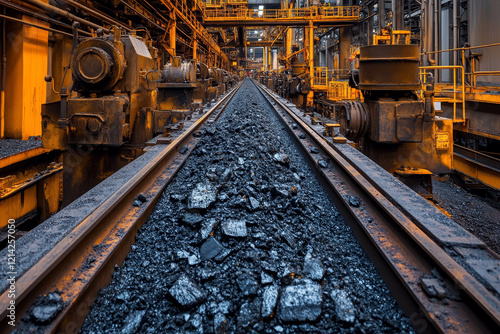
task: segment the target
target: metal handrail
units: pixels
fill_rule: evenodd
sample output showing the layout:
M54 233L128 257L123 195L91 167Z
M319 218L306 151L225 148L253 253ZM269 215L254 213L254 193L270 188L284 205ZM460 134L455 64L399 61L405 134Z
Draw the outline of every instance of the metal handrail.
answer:
M255 9L241 8L230 9L226 8L218 9L208 9L204 11L205 19L216 19L220 20L228 18L242 20L269 19L298 19L296 20L305 19L309 20L313 19L346 18L359 19L359 6L339 6L335 7L315 6L310 7L283 9Z
M422 83L426 83L427 70L452 69L453 71L453 121L454 123L459 122L465 122L465 72L463 66L449 65L443 65L439 66L427 66L419 67L420 70L424 70L420 74ZM457 120L456 115L457 93L457 76L456 71L461 70L461 88L462 88L461 92L462 96L461 100L462 106L462 118Z
M493 43L484 45L465 47L448 49L444 50L432 51L424 52L419 55L424 56L422 55L438 54L448 52L452 52L461 51L462 65L465 66L465 51L477 49L487 48L500 46L500 43ZM475 71L475 65L474 60L472 60L471 65L471 72L464 73L469 77L470 87L476 87L477 83L477 76L493 76L500 75L500 71Z

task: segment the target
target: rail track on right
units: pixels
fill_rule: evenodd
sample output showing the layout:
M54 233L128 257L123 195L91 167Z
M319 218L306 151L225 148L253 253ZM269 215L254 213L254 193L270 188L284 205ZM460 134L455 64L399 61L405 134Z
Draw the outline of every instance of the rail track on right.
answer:
M282 121L328 186L339 208L343 208L343 214L399 303L409 316L417 332L468 333L500 333L500 258L481 241L460 227L429 203L347 144L337 144L320 133L321 125L310 125L309 118L293 105L262 85L255 83L260 91L273 106Z

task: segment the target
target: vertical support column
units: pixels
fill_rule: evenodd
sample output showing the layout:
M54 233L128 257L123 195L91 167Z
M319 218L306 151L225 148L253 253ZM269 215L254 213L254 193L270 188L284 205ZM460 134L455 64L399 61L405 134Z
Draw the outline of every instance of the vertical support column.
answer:
M287 31L286 38L286 57L288 60L291 54L292 42L293 27L289 27Z
M349 56L352 38L352 28L348 27L344 27L346 28L340 28L340 33L339 31L340 36L339 59L339 69L347 69L347 64L346 62Z
M393 21L393 29L397 30L401 30L404 29L404 13L403 9L404 7L403 0L392 0Z
M268 53L268 47L264 47L263 50L263 63L264 71L268 71L268 63L267 59Z
M47 101L46 89L48 85L44 80L48 67L48 32L44 30L18 23L9 22L6 26L6 50L7 65L5 89L5 113L4 117L5 125L5 137L27 140L31 136L41 135L41 105ZM22 20L49 27L48 23L23 14Z
M458 38L459 40L458 31L459 10L459 5L458 0L453 0L453 22L452 20L453 28L453 49L459 48L458 47ZM457 51L453 51L453 65L457 65Z
M271 70L272 68L271 58L272 58L271 52L271 48L269 46L267 49L267 64L268 70Z
M308 40L308 60L310 79L310 84L312 88L313 86L314 66L314 32L313 21L309 21L308 29L307 30L307 34L303 38ZM307 107L313 107L314 92L311 88L311 90L307 96Z
M171 18L169 32L169 47L170 47L172 51L171 54L172 56L176 56L176 22L175 13L171 13Z
M314 32L313 21L309 21L309 24L305 38L308 42L307 47L308 45L308 59L309 71L312 79L314 68L314 55L313 57L314 49Z
M272 70L277 70L279 69L278 62L277 53L277 49L273 49L272 52Z
M441 3L440 5L441 0L434 0L434 37L433 35L434 41L434 51L438 51L439 49L440 29L441 22L440 7ZM433 57L434 59L434 63L435 65L439 65L439 53L435 53ZM434 76L435 82L439 81L440 70L435 70L434 72Z
M373 4L368 7L368 13L369 19L368 17L367 36L367 45L373 45L373 32L374 18L373 14L374 10L374 8Z
M192 58L196 60L197 60L198 54L197 56L197 52L198 42L197 37L195 34L193 41L193 48L192 55L193 53Z
M379 32L380 34L382 30L385 26L385 0L379 0L378 3L378 26Z

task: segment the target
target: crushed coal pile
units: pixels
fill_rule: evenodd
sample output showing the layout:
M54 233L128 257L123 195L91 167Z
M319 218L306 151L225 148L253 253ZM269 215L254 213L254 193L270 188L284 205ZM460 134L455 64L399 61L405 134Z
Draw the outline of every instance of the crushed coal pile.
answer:
M443 181L433 180L433 186L434 200L436 204L448 212L451 219L486 243L495 253L500 254L500 230L498 227L498 223L500 215L500 209L499 205L494 205L487 200L476 195L470 193L456 185L450 181Z
M373 266L283 127L251 81L247 79L218 121L201 132L202 137L193 154L168 186L149 219L138 232L136 241L122 266L116 268L111 283L100 291L82 328L81 333L302 333L412 333L413 329Z
M0 158L4 158L12 155L32 149L36 148L41 147L42 143L41 139L38 135L37 137L31 137L27 140L11 139L0 139Z

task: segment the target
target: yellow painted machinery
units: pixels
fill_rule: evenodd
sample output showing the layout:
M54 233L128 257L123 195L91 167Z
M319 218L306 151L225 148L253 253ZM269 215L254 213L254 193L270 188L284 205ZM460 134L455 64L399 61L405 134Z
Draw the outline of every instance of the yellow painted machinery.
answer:
M287 70L283 75L282 92L282 97L289 99L291 101L297 105L305 107L307 100L307 96L311 90L310 75L308 72L308 68L306 63L300 62L295 62L292 66L291 70Z
M151 46L143 39L130 35L121 35L119 30L115 29L114 33L99 37L87 38L75 46L70 63L73 80L71 89L61 88L61 101L45 104L42 108L42 134L43 148L65 149L70 145L81 145L118 147L124 144L136 147L142 147L157 134L164 133L170 127L192 114L195 108L210 99L214 99L225 91L234 81L230 75L217 68L208 69L206 65L190 60L181 61L181 57L172 57L172 61L166 64L162 70L157 69L156 49Z
M74 48L70 62L73 80L72 89L61 88L61 101L42 105L42 142L44 148L66 149L69 144L120 146L126 142L136 145L143 143L152 138L153 134L151 130L152 110L156 102L156 87L147 77L148 72L156 70L156 50L137 37L130 35L121 35L119 29L115 29L113 34L85 39ZM77 92L76 96L71 92Z
M435 116L432 85L428 86L423 99L419 98L415 92L421 88L419 77L419 57L417 45L375 45L361 47L359 61L359 73L353 73L353 85L363 92L364 102L351 101L340 103L338 118L341 128L341 133L349 139L357 143L361 151L387 170L406 177L422 174L427 175L430 171L437 174L450 173L452 166L452 151L453 147L452 134L452 120Z
M196 77L197 75L197 84L193 94L193 103L195 108L199 108L203 105L208 101L209 74L209 70L206 64L199 62L197 64Z

